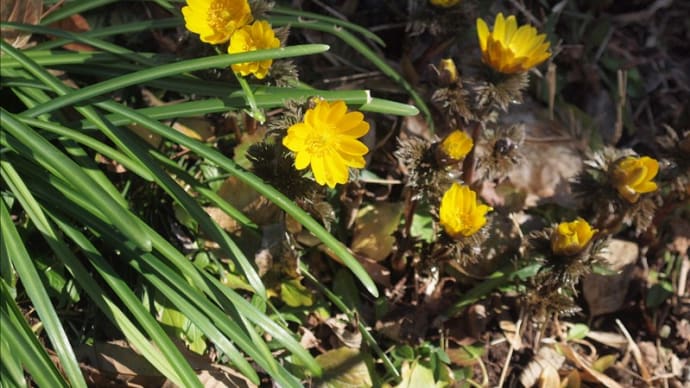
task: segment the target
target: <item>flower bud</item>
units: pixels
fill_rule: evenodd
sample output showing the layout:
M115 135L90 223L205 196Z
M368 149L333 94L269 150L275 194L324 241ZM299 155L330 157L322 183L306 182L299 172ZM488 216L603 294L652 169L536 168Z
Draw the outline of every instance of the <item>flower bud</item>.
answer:
M462 160L471 150L473 146L473 139L461 130L455 130L447 135L440 143L436 150L436 158L439 165L444 166L455 164Z
M592 228L584 219L578 217L575 221L569 222L563 222L558 225L553 232L551 238L551 246L553 253L560 255L572 256L583 251L589 243L594 234L597 230Z

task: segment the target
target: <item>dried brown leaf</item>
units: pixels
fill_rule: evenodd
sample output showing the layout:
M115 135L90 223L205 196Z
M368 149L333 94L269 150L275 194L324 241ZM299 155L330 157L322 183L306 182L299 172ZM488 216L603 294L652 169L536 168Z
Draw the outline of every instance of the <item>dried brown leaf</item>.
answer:
M627 293L628 287L632 279L634 269L634 265L639 255L639 249L636 243L614 239L608 244L607 252L602 256L609 269L620 272L617 274L609 275L589 274L582 279L583 294L588 305L591 316L596 316L617 311L622 307Z
M36 25L40 22L43 9L43 0L4 0L0 2L0 20L3 22L10 22L23 24ZM6 42L19 49L25 48L31 37L31 33L15 30L11 28L1 28L0 35Z
M538 383L541 385L541 380L545 370L550 368L557 372L563 364L566 359L552 348L547 346L543 346L534 357L534 358L524 369L520 376L520 382L526 387L531 387ZM547 373L546 377L551 379L545 382L552 383L553 380L550 372L545 372Z
M582 370L591 377L608 388L622 388L622 386L606 375L594 369L575 351L567 344L559 344L559 348L568 360L574 363L578 368Z

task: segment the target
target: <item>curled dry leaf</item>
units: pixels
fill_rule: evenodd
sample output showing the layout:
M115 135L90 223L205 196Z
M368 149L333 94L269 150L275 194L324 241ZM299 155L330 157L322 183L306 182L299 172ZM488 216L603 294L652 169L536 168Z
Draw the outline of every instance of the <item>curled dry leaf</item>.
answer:
M623 350L626 346L628 342L626 338L619 334L610 332L592 331L590 330L586 335L586 337L605 345L616 349Z
M544 371L547 369L551 369L556 372L556 376L558 376L557 372L561 367L566 359L552 348L548 346L543 346L538 352L530 363L524 369L520 376L520 382L526 387L531 387L538 383L540 387L551 387L551 385L541 385L553 382L553 377L551 371Z
M499 322L499 326L503 332L504 335L509 342L513 348L518 349L522 348L522 343L521 338L518 332L518 328L516 324L510 321L503 320Z
M560 388L560 378L557 370L552 366L548 365L543 368L541 375L538 377L537 386L540 388Z
M10 22L23 24L36 25L40 22L43 9L43 1L39 0L4 0L0 2L0 20L3 22ZM27 45L31 37L31 33L24 32L9 28L1 28L0 34L5 41L16 48L22 49Z
M359 349L362 341L362 334L354 324L347 321L348 317L340 313L338 316L329 318L324 323L330 327L336 337L347 347L355 349Z
M606 375L593 368L575 351L567 344L562 343L558 345L561 352L565 357L597 382L608 388L623 388L618 383Z

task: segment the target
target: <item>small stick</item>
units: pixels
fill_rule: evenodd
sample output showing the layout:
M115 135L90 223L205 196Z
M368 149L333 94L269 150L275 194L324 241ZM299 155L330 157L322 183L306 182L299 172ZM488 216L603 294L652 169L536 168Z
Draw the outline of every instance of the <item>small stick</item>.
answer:
M631 351L640 369L641 375L645 382L649 384L651 380L651 377L647 368L643 361L641 352L639 348L625 327L619 319L614 320L628 341Z
M502 387L507 376L508 371L510 363L514 349L513 341L507 340L510 345L509 349L500 377L497 387ZM524 310L520 314L521 316L516 323L515 335L520 335L522 320L524 319L522 318Z

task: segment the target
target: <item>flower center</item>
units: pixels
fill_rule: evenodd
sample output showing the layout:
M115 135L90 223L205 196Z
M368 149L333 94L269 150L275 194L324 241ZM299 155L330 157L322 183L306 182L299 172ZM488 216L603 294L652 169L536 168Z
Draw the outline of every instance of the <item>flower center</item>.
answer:
M471 214L467 213L463 213L459 215L459 219L462 230L466 230L471 228L472 222L472 218Z
M306 147L308 152L313 155L322 156L328 152L331 147L331 138L326 132L328 131L324 131L321 133L315 133L307 139L306 143Z
M208 11L207 20L208 24L213 30L217 31L221 31L226 29L229 22L231 18L231 15L228 9L228 5L223 1L213 1L210 5Z

